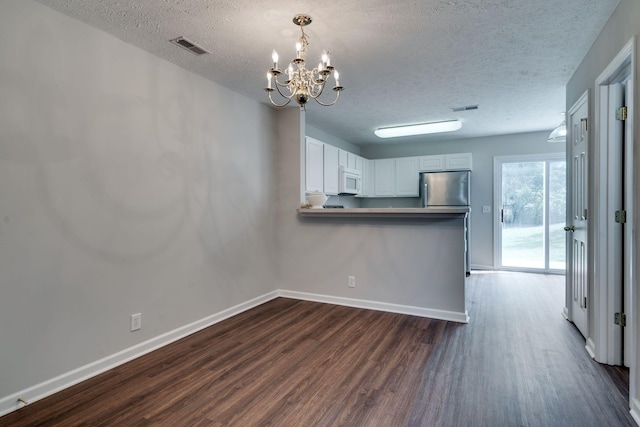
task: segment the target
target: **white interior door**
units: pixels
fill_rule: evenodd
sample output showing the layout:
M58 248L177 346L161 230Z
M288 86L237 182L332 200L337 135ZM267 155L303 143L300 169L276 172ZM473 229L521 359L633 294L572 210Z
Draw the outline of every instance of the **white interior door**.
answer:
M588 201L588 159L587 155L588 141L588 107L587 98L585 95L569 112L567 141L569 145L570 161L569 169L568 202L569 214L567 215L568 223L565 230L569 232L568 245L568 257L567 280L571 291L570 316L572 321L577 327L585 338L588 337L588 290L587 271L588 243L587 239Z

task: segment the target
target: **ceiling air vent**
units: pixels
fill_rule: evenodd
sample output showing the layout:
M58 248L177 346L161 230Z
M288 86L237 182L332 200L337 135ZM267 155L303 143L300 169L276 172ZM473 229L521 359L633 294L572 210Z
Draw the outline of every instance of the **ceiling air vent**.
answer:
M472 110L476 110L478 109L478 105L469 105L467 106L450 108L454 112L468 111Z
M201 47L195 44L183 37L180 37L170 40L170 42L178 46L183 48L196 55L201 55L209 53L208 51Z

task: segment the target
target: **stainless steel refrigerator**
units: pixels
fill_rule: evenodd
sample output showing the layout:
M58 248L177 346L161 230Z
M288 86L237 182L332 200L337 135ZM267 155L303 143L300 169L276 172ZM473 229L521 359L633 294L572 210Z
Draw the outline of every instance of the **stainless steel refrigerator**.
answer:
M422 202L422 207L445 206L470 206L470 171L448 171L446 172L425 172L420 174L420 186Z
M420 181L421 203L423 207L470 207L471 193L470 194L471 182L471 171L448 171L446 172L425 172L420 174ZM469 244L470 238L469 215L465 219L465 267L466 275L470 276L470 263Z

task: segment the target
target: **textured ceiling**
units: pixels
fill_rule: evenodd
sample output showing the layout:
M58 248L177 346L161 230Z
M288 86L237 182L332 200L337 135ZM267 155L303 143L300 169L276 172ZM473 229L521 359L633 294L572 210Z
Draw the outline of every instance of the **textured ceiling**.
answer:
M562 120L559 114L565 107L565 85L619 2L615 0L396 0L309 1L305 0L38 0L39 2L109 33L129 43L261 102L267 102L264 88L272 49L278 49L282 64L292 58L300 29L291 22L294 15L305 12L313 17L313 23L304 29L310 36L308 57L312 64L324 48L332 51L332 63L341 72L340 80L345 89L335 107L322 107L314 103L307 107L307 123L357 144L412 142L550 130ZM463 121L462 130L448 134L381 140L373 135L374 128L392 125L456 119ZM198 57L167 42L182 35L212 53ZM450 108L479 104L479 110L454 113Z

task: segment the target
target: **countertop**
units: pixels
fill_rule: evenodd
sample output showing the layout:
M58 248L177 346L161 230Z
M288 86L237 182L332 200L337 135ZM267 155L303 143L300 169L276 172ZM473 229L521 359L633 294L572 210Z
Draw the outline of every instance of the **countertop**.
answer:
M300 208L297 210L300 215L306 217L365 217L388 218L441 218L464 217L469 213L470 208L466 207L430 207L426 208L356 208L320 209Z

